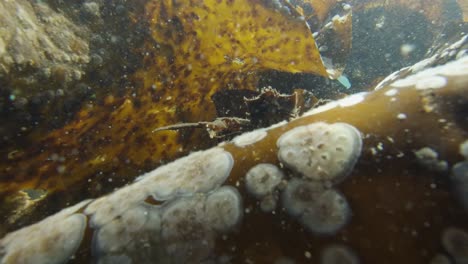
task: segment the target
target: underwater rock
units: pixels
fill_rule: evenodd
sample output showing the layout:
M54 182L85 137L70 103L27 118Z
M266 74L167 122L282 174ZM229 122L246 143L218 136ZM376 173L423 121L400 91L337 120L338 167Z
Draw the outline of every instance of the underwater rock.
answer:
M100 104L108 97L119 96L135 87L130 77L136 68L141 67L144 56L141 51L144 38L148 36L143 27L144 19L135 20L134 17L143 17L145 0L138 0L131 4L121 0L106 1L105 5L96 1L86 1L70 2L50 0L42 1L22 1L2 1L0 8L5 11L0 15L2 30L0 34L0 120L2 124L0 131L0 144L3 154L32 144L52 130L60 127L73 118L83 105L94 103Z
M45 3L20 0L21 1L2 1L0 7L3 11L0 18L3 29L0 35L0 77L2 81L9 79L12 86L19 90L13 91L12 95L18 98L23 97L28 97L32 94L36 93L39 88L36 84L42 79L53 80L65 86L73 80L79 80L83 73L83 66L89 62L89 35L85 28L79 27L64 15L52 9ZM25 85L31 89L24 90Z
M12 263L18 255L29 257L50 255L51 261L58 262L73 256L72 262L103 262L121 260L138 263L159 261L172 263L214 261L226 256L234 262L272 263L291 259L298 263L332 261L357 262L356 255L364 263L428 263L435 253L445 249L456 261L464 261L466 256L467 216L461 204L454 201L446 173L432 168L420 170L414 151L429 146L450 166L460 161L460 150L468 137L468 132L458 118L466 109L468 101L468 56L446 64L423 70L372 92L353 95L318 107L295 119L263 129L263 135L239 145L232 141L224 142L209 150L195 152L143 175L134 182L106 196L66 209L38 223L11 233L0 240L0 263ZM331 184L314 177L306 177L308 172L281 160L282 138L298 129L315 125L337 131L350 132L352 142L363 140L356 165L342 167L349 176L336 183ZM282 206L272 211L262 210L258 202L248 195L253 189L242 184L255 167L265 163L275 165L283 174L287 185L285 189L277 189L285 195ZM80 225L69 226L63 215L72 219L86 217L90 219L86 226L86 233L78 250L55 251L58 244L49 236L37 236L31 241L24 235L31 231L46 232L52 224L60 235L72 233L78 241L81 230ZM318 201L321 205L317 208L329 208L322 213L309 210L308 203ZM321 165L327 170L343 163L335 160ZM445 84L434 87L428 80L443 78ZM323 223L327 235L314 229ZM331 140L328 144L339 147L340 142ZM324 215L329 215L335 220L327 221ZM302 191L289 193L288 188ZM338 248L329 248L335 244L343 245ZM327 224L339 223L330 229ZM322 135L311 133L312 138ZM39 247L48 243L51 247ZM403 113L407 118L398 118ZM307 199L315 196L321 199Z
M45 102L59 102L66 97L70 98L79 94L76 90L72 92L73 85L82 79L90 59L89 31L86 27L78 25L65 14L53 9L46 3L42 1L34 1L21 0L17 1L1 1L0 6L1 11L0 20L2 27L0 34L0 112L2 124L0 131L0 145L4 145L18 134L25 134L37 125L31 126L39 114L49 108L54 108L53 103Z

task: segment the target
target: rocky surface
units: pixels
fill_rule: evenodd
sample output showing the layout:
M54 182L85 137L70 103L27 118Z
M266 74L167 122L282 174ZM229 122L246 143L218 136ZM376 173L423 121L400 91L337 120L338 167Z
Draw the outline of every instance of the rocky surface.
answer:
M0 129L0 145L8 145L11 140L21 138L33 131L48 130L59 126L72 117L86 99L100 100L110 92L125 89L130 85L125 80L129 72L138 64L137 60L138 38L145 35L135 29L131 21L131 12L142 12L141 10L131 9L124 5L125 1L113 1L105 6L100 1L86 1L69 4L62 1L36 1L20 0L18 1L1 1L0 6L1 11L0 18L0 96L0 119L3 125Z

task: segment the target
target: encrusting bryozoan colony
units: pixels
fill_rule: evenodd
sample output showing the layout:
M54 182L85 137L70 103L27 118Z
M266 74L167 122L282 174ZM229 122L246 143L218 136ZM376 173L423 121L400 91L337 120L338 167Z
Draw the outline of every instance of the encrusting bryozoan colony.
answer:
M458 228L453 227L449 227L442 232L441 239L442 244L447 253L450 255L457 264L468 263L468 233Z
M258 164L249 170L245 178L246 186L248 191L258 198L261 198L267 195L272 193L279 184L280 184L284 177L283 172L279 168L274 165L270 164Z
M344 196L334 189L327 189L320 185L320 184L297 179L292 179L284 191L282 202L287 213L294 217L298 218L299 222L310 231L319 234L333 234L345 225L351 216L350 208Z
M359 132L353 127L345 123L328 124L319 122L304 126L296 127L283 135L278 139L277 144L279 149L278 156L280 161L284 163L292 169L303 175L306 179L324 181L338 182L342 178L348 174L360 155L362 144Z
M208 150L196 152L142 175L135 182L101 198L86 201L63 210L35 224L8 234L0 240L0 263L62 263L68 261L106 263L204 263L225 261L244 262L243 253L261 246L270 253L249 254L252 262L268 259L270 264L279 259L295 259L301 263L311 258L328 264L330 259L343 259L350 263L358 263L357 258L366 255L366 259L378 264L384 247L363 251L361 237L375 233L370 231L377 226L378 234L386 231L381 222L389 218L388 210L381 214L375 210L381 198L371 186L372 182L387 179L385 175L369 179L359 174L366 172L360 164L375 164L378 169L368 171L372 176L383 172L380 168L394 167L401 183L409 177L395 163L408 166L407 161L415 165L414 151L428 146L438 154L438 159L446 161L453 174L452 182L462 181L466 187L466 161L460 161L459 149L465 149L467 135L456 119L459 109L468 104L468 71L459 71L468 68L468 57L462 57L456 61L421 72L403 82L387 86L375 91L325 105L289 122L220 145ZM413 245L411 237L402 236L401 240L391 240L394 245L406 244L402 251L421 252L418 247L422 243L432 249L441 243L454 259L464 258L466 253L459 250L453 241L466 240L466 231L455 229L442 230L448 227L433 221L431 228L439 230L437 237L431 236ZM426 78L432 79L436 76L447 81L444 85L424 87ZM323 249L320 245L328 245L322 239L343 244L343 248ZM380 245L386 241L377 236L369 240L367 246ZM420 220L402 217L407 226L416 227ZM258 200L277 196L279 203L267 201L261 209ZM427 209L422 202L405 214ZM392 232L399 233L404 226L398 222ZM426 216L436 215L434 208L430 207L432 211L423 211ZM290 241L297 244L292 247L281 246ZM396 116L402 112L407 118L402 120ZM419 132L428 128L432 129L431 133ZM427 167L428 173L440 173ZM410 191L401 195L419 195ZM416 257L408 254L408 259Z
M89 203L89 199L76 205L65 209L56 214L45 219L41 222L20 230L8 235L1 240L0 257L1 263L62 263L67 261L75 252L80 245L86 229L87 217L77 212Z
M248 192L255 197L260 200L260 207L263 211L267 212L271 212L276 208L277 204L277 191L282 185L284 174L279 168L272 164L261 163L255 166L248 171L245 178L246 187Z
M321 257L321 261L320 264L358 264L359 260L355 253L351 250L345 246L341 245L331 245L326 247L322 253Z

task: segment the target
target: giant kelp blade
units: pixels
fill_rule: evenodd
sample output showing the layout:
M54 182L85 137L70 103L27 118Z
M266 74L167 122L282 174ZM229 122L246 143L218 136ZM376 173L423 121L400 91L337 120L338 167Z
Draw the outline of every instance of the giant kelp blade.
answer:
M303 1L298 1L299 3L298 4L302 6L306 9L309 7L313 10L313 14L307 14L306 17L315 16L320 22L324 22L327 17L328 16L330 11L337 3L342 1L332 0L301 0Z
M248 67L255 69L272 69L290 72L308 72L327 76L311 33L304 21L291 10L287 4L277 0L276 5L268 1L258 0L251 1L245 0L228 0L224 1L208 0L199 0L188 3L179 0L176 4L171 1L154 1L149 4L152 16L159 18L151 20L154 40L161 43L178 42L176 51L178 55L175 64L188 60L196 64L191 66L214 66L225 71L231 71L236 68L241 69ZM170 29L167 25L175 22L179 30L176 37L172 37L170 32L157 29L162 28Z
M316 42L330 78L335 79L339 77L343 72L352 47L352 7L349 2L330 0L295 0L288 2L290 6L305 19L314 35Z

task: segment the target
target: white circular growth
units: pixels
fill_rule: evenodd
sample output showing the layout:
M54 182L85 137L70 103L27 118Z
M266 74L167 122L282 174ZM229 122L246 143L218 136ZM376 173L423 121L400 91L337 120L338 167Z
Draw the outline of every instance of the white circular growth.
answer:
M207 220L207 224L217 231L221 232L225 232L230 230L239 223L242 217L242 203L241 196L235 188L231 187L224 186L209 195L206 200L205 211Z
M221 234L231 231L241 220L243 211L242 206L241 197L239 193L235 188L226 186L218 189L208 194L195 194L191 196L182 197L168 203L165 207L162 216L162 224L161 241L165 251L165 255L174 263L198 263L210 255L214 249L216 237Z
M273 193L262 198L260 202L260 209L264 212L271 212L275 210L277 205L277 197Z
M171 259L170 263L197 263L209 256L212 252L215 241L214 232L206 221L204 208L206 196L202 194L178 199L174 202L171 202L165 209L162 216L162 245L167 256Z
M209 150L194 153L157 169L143 176L138 185L145 189L157 200L164 201L172 198L178 195L187 195L199 192L208 192L220 186L229 176L234 163L232 155L228 152L221 148L214 148Z
M83 238L86 227L86 217L82 214L74 214L67 217L57 217L55 215L39 223L9 234L0 241L0 247L5 253L2 259L2 263L64 263L71 258L80 245Z
M159 206L145 204L137 205L118 215L111 221L98 228L93 236L93 255L98 259L98 263L105 263L109 261L121 259L130 260L136 264L150 258L157 262L186 263L197 263L210 255L214 247L215 239L218 234L228 232L241 221L243 211L241 197L237 190L231 187L221 187L209 193L197 193L176 198Z
M446 171L448 168L448 164L445 160L440 160L438 156L439 156L437 152L431 148L427 147L424 147L414 152L415 155L418 163L426 168L430 170L442 171Z
M98 251L94 252L99 255L113 253L119 253L134 247L136 242L138 243L144 240L144 236L151 232L151 236L157 237L159 235L160 225L160 218L157 208L152 209L144 206L138 206L130 209L112 221L106 224L97 231L93 239L94 249Z
M439 254L441 253L437 254L430 260L429 264L452 264L452 263L449 257L443 254Z
M319 122L304 126L297 127L282 135L277 142L278 150L278 159L290 168L312 180L324 180L331 181L335 183L342 179L350 173L360 155L362 147L362 139L359 131L349 124L341 123L328 124L323 122Z
M417 79L411 76L404 79L401 79L396 81L391 84L391 87L402 88L409 87L415 85L417 83Z
M241 147L247 146L255 143L261 140L267 136L267 132L263 129L258 129L253 131L245 133L235 137L233 140L233 142L236 146Z
M445 87L447 85L447 81L445 77L439 76L431 76L417 81L415 87L415 88L419 90L430 89L437 89Z
M361 93L356 93L345 97L341 99L336 101L340 107L347 107L355 105L361 103L365 98L368 93L366 92L359 92Z
M398 90L394 88L387 90L384 94L387 96L391 96L389 97L395 96L398 92Z
M89 203L89 199L63 210L37 223L8 234L0 240L1 263L64 263L71 258L81 244L87 224L87 217L77 212Z
M468 140L465 140L464 142L460 144L459 149L459 153L463 156L464 156L465 159L468 160Z
M450 77L463 77L467 75L468 69L468 56L464 56L456 60L440 66L429 68L422 70L425 66L426 68L430 61L423 61L411 67L410 71L415 72L408 77L401 79L397 80L391 84L392 87L401 88L415 86L416 89L437 89L442 88L446 86Z
M344 196L334 189L324 189L319 184L303 180L293 179L288 185L283 193L282 199L283 205L287 213L297 218L302 225L313 233L322 234L334 234L348 222L351 216L351 210Z
M346 199L342 194L335 190L330 189L319 195L317 200L306 209L299 219L302 224L312 232L322 234L334 234L346 224L349 220L351 215L351 211Z
M113 220L118 216L122 215L123 213L131 208L136 206L148 196L143 189L138 190L133 184L124 188L118 190L114 192L107 196L102 197L96 200L89 204L83 212L88 215L92 215L90 223L92 227L101 227L107 223L111 222Z
M160 167L139 177L136 182L109 195L98 199L92 203L85 209L85 213L92 216L91 220L92 226L101 226L122 214L129 209L136 206L144 201L148 196L152 196L155 200L164 201L172 199L178 196L182 196L191 195L195 193L206 193L222 185L229 175L232 169L234 162L232 155L228 152L221 148L214 148L212 149L193 153L176 161Z
M101 257L100 257L97 263L100 264L130 264L134 263L130 257L126 255L109 255Z
M337 101L332 101L320 106L313 108L308 111L304 113L304 116L308 116L313 115L324 112L328 111L337 107L338 107L338 105Z
M303 213L306 209L313 201L317 199L318 195L324 191L323 185L316 182L305 181L297 178L292 178L289 182L282 194L282 201L283 205L287 212L292 216L298 216Z
M343 107L341 108L352 106L360 103L364 101L366 96L367 96L368 92L359 92L361 93L357 93L350 95L338 100L332 101L318 107L312 109L304 113L304 116L309 116L328 111L337 107Z
M323 264L358 264L359 260L356 254L349 248L343 245L332 245L325 248L322 253L320 263Z
M147 259L155 259L159 260L164 255L160 254L161 226L161 218L158 207L147 205L140 205L128 210L122 215L116 218L99 229L95 230L92 243L92 253L98 263L129 263L141 263Z
M260 198L273 192L275 188L279 185L284 177L283 172L276 166L272 164L261 163L253 167L247 172L245 180L246 187L249 192L256 197Z
M451 176L450 178L452 187L455 192L456 195L462 205L465 209L466 210L468 210L468 161L464 161L456 164L452 167Z
M453 227L451 227L444 230L442 234L442 244L445 249L449 254L455 261L455 263L468 263L468 233L461 229Z
M452 77L466 76L468 71L468 56L464 56L457 60L446 64L441 70L441 73L446 76L454 76Z

